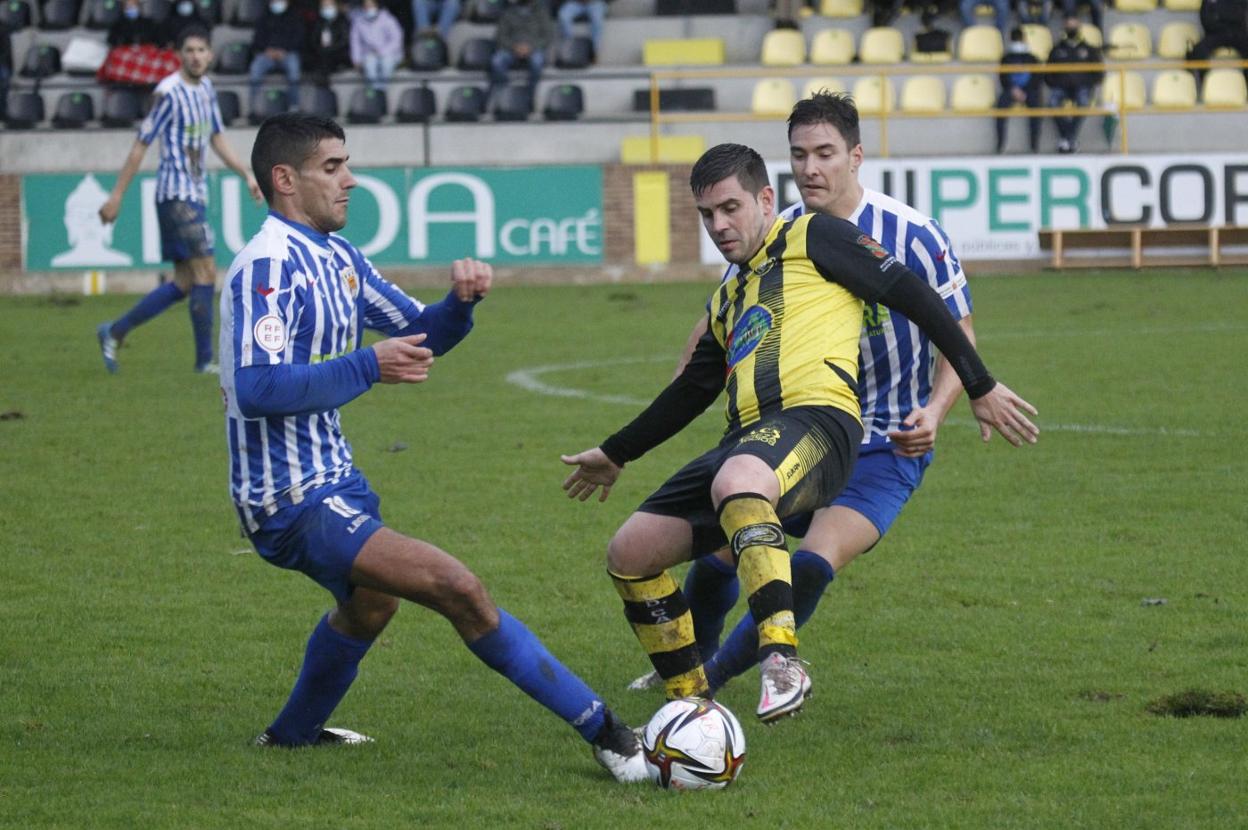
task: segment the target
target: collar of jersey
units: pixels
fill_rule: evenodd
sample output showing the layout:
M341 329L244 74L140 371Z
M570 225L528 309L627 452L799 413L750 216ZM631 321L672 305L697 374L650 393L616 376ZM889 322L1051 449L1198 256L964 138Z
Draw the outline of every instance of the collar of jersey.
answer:
M328 244L329 234L323 233L303 224L294 221L286 217L275 210L270 209L268 215L293 228L319 246L323 248L329 248Z

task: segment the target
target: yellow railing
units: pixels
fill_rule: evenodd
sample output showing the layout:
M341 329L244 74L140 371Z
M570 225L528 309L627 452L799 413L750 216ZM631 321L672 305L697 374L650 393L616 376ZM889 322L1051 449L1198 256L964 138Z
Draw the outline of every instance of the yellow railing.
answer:
M991 108L972 110L912 111L884 108L879 112L860 113L860 119L879 119L881 134L877 156L888 157L888 123L890 119L931 118L981 118L987 116L1113 115L1118 117L1122 132L1121 153L1129 153L1128 115L1219 113L1240 111L1245 108L1212 107L1208 108L1128 107L1126 103L1126 72L1248 67L1248 60L1219 59L1199 61L1116 61L1104 64L998 65L968 63L873 65L805 65L781 68L761 67L653 70L649 77L651 160L658 161L660 128L664 124L783 120L788 114L738 112L662 113L660 106L660 82L664 80L717 79L743 78L758 79L773 77L806 78L825 76L887 78L939 74L943 75L1010 74L1025 71L1042 74L1099 72L1118 73L1120 94L1113 107L1091 105L1082 108L1073 106L1028 108L1021 105L1005 109Z

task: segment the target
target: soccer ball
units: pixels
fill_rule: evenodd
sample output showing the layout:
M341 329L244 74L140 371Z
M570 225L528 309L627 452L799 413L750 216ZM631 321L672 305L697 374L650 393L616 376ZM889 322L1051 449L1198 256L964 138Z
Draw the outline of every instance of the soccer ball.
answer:
M646 726L642 741L646 764L652 780L662 788L683 790L724 788L736 778L745 760L746 738L736 717L722 704L699 698L685 698L669 702L658 711Z

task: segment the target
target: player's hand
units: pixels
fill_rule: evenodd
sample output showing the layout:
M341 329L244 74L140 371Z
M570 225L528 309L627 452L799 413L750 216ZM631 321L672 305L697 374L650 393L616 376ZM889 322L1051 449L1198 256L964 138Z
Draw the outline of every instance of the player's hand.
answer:
M264 200L263 194L253 174L248 172L246 182L250 195L257 204L262 204Z
M989 441L993 430L999 432L1008 442L1017 447L1024 442L1034 444L1037 440L1039 430L1023 413L1037 415L1037 409L999 381L990 393L970 402L972 410L980 426L981 437L984 442Z
M889 432L888 436L894 445L894 452L898 455L910 458L919 458L933 449L940 423L937 413L926 407L915 408L901 423L906 429Z
M105 224L110 224L114 222L119 214L120 199L112 196L111 195L100 208L98 214L101 221Z
M597 488L602 487L599 501L604 502L609 495L611 488L619 476L622 468L610 460L600 448L596 447L574 455L561 455L562 462L577 468L565 480L562 485L569 498L576 498L582 501L587 500Z
M464 258L452 262L452 275L453 289L457 298L462 302L469 302L483 297L489 292L492 282L492 268L488 263L470 258Z
M423 333L404 337L391 338L380 341L372 346L381 372L380 382L389 384L406 383L418 383L426 380L434 360L432 350L418 345L426 339L427 335Z

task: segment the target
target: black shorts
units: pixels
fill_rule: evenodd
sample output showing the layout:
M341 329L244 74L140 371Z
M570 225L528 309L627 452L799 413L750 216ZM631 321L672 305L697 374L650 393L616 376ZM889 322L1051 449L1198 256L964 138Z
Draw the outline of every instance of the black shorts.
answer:
M831 501L844 487L853 468L863 433L861 423L848 413L835 407L794 407L726 435L717 446L683 467L640 505L638 511L686 519L693 527L693 556L703 556L724 546L727 541L711 499L711 484L722 465L731 457L745 453L762 459L776 472L781 491L776 511L780 518L815 510Z

